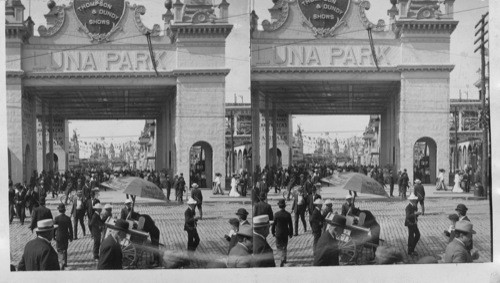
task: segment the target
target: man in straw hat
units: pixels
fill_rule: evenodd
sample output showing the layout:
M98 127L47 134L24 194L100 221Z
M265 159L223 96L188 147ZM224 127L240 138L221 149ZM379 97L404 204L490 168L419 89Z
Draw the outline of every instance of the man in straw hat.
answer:
M342 205L341 210L341 215L345 216L350 215L354 215L358 214L358 209L355 207L354 202L354 198L349 193L345 198L346 202Z
M18 271L30 271L53 270L60 270L58 259L58 255L52 246L51 241L53 238L53 230L57 228L52 219L45 219L37 222L37 226L34 230L38 237L30 241L26 245L21 260L18 265Z
M241 226L236 235L238 243L230 250L227 263L227 268L249 268L253 266L252 258L253 240L253 233L251 224Z
M132 210L132 200L130 199L126 199L125 203L124 201L125 206L122 209L120 213L120 217L122 220L135 219L139 219L139 214Z
M112 205L108 203L104 207L104 212L102 214L101 219L103 223L107 222L108 221L113 217L112 212Z
M324 218L321 212L321 209L323 205L323 201L320 199L316 199L314 202L314 209L312 212L310 219L310 223L313 236L313 255L316 249L316 245L321 235L321 233L323 225Z
M405 209L406 216L405 221L405 226L407 226L409 234L408 239L408 254L413 256L418 255L414 250L420 238L420 232L417 224L418 220L418 216L422 214L418 210L417 203L418 197L412 194L407 198L410 202Z
M126 237L129 226L129 224L126 220L118 219L115 223L113 229L109 229L109 234L103 241L99 251L100 256L98 264L97 269L102 270L122 269L122 264L123 256L120 243Z
M314 257L313 266L335 266L339 265L339 257L340 251L338 246L338 242L337 238L343 233L344 228L346 224L346 219L343 215L335 214L332 220L326 219L325 221L330 225L326 230L320 237L316 245L316 249L314 253Z
M472 240L472 234L477 234L473 229L473 225L468 221L461 220L457 222L455 226L455 238L447 246L445 251L444 260L445 263L469 263L478 258L479 256L477 250L471 253L467 248L467 246Z
M99 258L99 250L101 242L101 234L104 224L101 219L100 215L102 211L102 207L100 203L96 203L93 207L94 212L93 213L91 217L90 224L90 230L94 241L93 250L93 257L96 262Z
M198 209L200 215L199 219L201 220L203 216L202 206L203 196L201 191L199 188L198 184L194 183L192 185L191 197L197 202L196 206Z
M253 218L253 247L254 267L276 267L274 259L273 251L266 239L269 234L269 229L270 223L268 215L261 215Z
M55 237L56 241L56 246L59 257L59 262L62 271L67 265L67 260L68 240L70 243L73 239L73 232L71 220L69 216L65 215L66 208L64 204L60 203L58 206L59 215L55 217L54 223L58 226Z
M199 218L198 216L195 216L195 207L197 203L192 197L187 201L188 207L185 212L185 222L184 229L188 234L188 241L187 245L188 255L191 259L196 249L199 244L200 240L197 230L197 222Z
M285 199L280 199L278 202L279 211L275 213L271 231L273 236L276 237L276 245L281 268L286 263L287 257L287 249L288 239L293 237L293 231L292 218L290 213L285 210L286 204Z

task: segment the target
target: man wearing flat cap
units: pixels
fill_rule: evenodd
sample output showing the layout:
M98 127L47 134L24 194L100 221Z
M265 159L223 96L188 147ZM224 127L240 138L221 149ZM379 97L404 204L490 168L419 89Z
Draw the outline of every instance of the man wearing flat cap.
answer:
M274 217L272 209L270 205L266 202L267 196L267 194L261 193L260 199L261 201L254 205L253 210L253 216L266 215L268 216L271 221L272 221Z
M109 234L103 241L99 251L100 256L97 268L99 270L105 270L122 269L123 254L122 253L120 242L126 237L129 226L129 222L125 220L119 219L114 223L114 228L109 230Z
M336 239L343 233L344 228L346 224L346 219L343 215L335 214L332 220L324 220L330 225L326 230L320 237L316 245L316 249L314 253L314 257L313 266L335 266L339 265L339 259L340 251L338 246L340 242Z
M473 225L468 221L461 220L457 222L455 226L455 238L447 246L445 251L444 260L445 263L469 263L478 258L480 256L476 250L472 253L467 249L467 245L472 241L472 234L476 233L473 229Z
M55 236L56 242L56 246L59 257L59 261L61 270L64 270L65 267L67 267L67 260L68 240L70 243L73 239L73 234L72 223L70 217L65 214L66 209L64 204L60 203L58 207L59 215L55 217L54 224L58 226Z
M21 260L18 265L18 271L31 271L54 270L60 270L58 259L58 255L50 243L53 238L53 230L59 228L54 223L52 219L44 219L37 222L37 226L34 230L38 236L26 244Z
M274 259L273 251L266 239L269 234L269 225L270 227L269 217L266 215L261 215L253 218L253 251L254 267L276 267Z
M287 257L287 249L288 239L293 237L293 231L292 218L290 213L285 210L286 204L285 199L280 199L278 202L279 211L275 213L271 231L273 236L276 237L276 245L281 268L286 263Z
M228 256L227 267L230 268L248 268L253 267L252 255L253 247L253 229L251 225L242 225L236 235L237 241L236 245L231 249Z

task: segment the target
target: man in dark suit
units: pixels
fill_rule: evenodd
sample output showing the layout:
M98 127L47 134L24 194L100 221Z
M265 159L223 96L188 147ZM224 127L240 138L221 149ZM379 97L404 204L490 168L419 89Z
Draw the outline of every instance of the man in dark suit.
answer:
M232 229L230 230L229 234L224 235L224 238L229 242L228 253L229 254L231 250L238 242L237 232L239 231L239 227L240 223L238 219L234 218L231 218L228 222L231 226Z
M321 235L323 224L324 219L321 210L323 203L321 199L316 199L314 202L314 209L312 212L310 219L310 223L313 236L313 255L315 251L317 243Z
M60 203L58 207L59 215L55 217L54 224L59 226L56 230L56 237L55 235L56 242L56 246L59 257L59 261L61 270L64 270L65 267L67 267L67 260L68 240L70 243L73 239L73 231L72 227L71 218L66 215L65 214L66 209L64 204Z
M60 270L57 253L51 245L50 241L53 239L53 230L57 229L57 225L54 225L52 218L38 221L37 226L34 230L37 234L37 238L30 241L26 244L21 260L18 265L18 271L30 271L53 270Z
M40 205L33 210L32 216L32 220L31 223L30 228L32 231L36 228L37 222L41 220L48 219L53 220L53 217L51 212L50 209L46 208L45 205L45 199L42 199L39 201Z
M291 214L285 210L286 204L285 199L280 199L278 203L280 210L275 213L271 231L273 236L276 237L276 245L281 268L286 263L287 257L287 250L288 238L292 238L293 234L293 230L292 219Z
M407 194L406 196L408 185L409 187L409 179L406 168L401 175L399 181L398 179L398 183L401 189L401 195L402 199L407 199Z
M303 187L299 188L297 194L294 195L294 198L292 206L292 212L294 212L294 216L295 218L294 223L295 231L294 236L298 236L298 229L299 217L301 220L304 228L304 232L308 231L307 230L307 227L305 217L305 213L307 206L306 199L307 201L307 196L304 192L304 191Z
M77 194L74 199L70 214L73 218L73 222L74 228L73 226L74 234L74 240L78 239L78 224L79 222L83 233L84 237L86 233L86 229L84 225L84 218L86 210L85 207L85 200L81 191L77 191Z
M426 214L425 213L425 208L424 204L425 196L425 191L424 187L419 179L416 179L415 182L414 189L414 193L418 198L417 204L418 203L420 203L422 210L422 215Z
M123 256L120 244L119 245L120 241L126 237L126 230L127 232L130 224L126 221L121 219L117 219L115 223L115 228L110 230L110 234L105 238L100 248L99 253L100 255L98 264L97 269L101 270L122 269L122 264Z
M340 251L338 246L340 242L336 239L343 233L344 228L346 224L346 219L343 215L335 214L332 220L324 220L330 224L326 230L321 236L318 241L316 245L316 249L314 253L314 257L313 266L339 266L339 259Z
M124 220L133 219L138 220L139 218L139 214L132 210L132 201L131 199L127 199L125 202L125 206L122 209L120 213L120 219Z
M26 217L26 197L27 191L26 187L18 183L14 186L16 187L15 192L15 199L14 197L15 203L16 213L20 220L20 224L24 226L24 221Z
M307 199L308 204L308 208L309 216L311 217L313 212L315 208L314 201L318 200L316 199L321 199L321 195L317 194L317 189L318 187L321 188L321 184L319 182L312 187L312 193Z
M408 239L408 255L418 255L414 250L420 238L420 234L419 229L417 224L418 220L418 216L421 214L418 210L417 203L418 197L412 194L408 199L410 202L405 209L406 216L405 221L405 226L407 226L409 234Z
M191 198L187 201L188 207L185 212L185 222L184 229L188 234L188 241L187 245L188 255L192 261L196 249L199 244L200 240L197 230L197 222L199 218L195 214L195 206L197 202Z
M113 217L112 212L112 207L109 203L104 206L104 211L101 216L101 219L103 223L105 223Z
M254 205L253 212L253 217L261 215L268 215L269 219L272 221L274 216L273 213L271 206L266 202L267 196L266 194L262 193L260 197L261 201Z
M151 245L157 249L153 252L153 267L158 267L160 264L159 240L160 238L160 231L153 220L150 215L144 214L139 214L139 222L143 221L142 230L143 231L149 233L149 234L151 238ZM141 218L143 219L145 220L141 220Z
M269 217L266 215L261 215L253 218L253 253L254 267L276 267L274 259L273 251L266 239L269 234L269 225L270 227Z
M247 219L248 214L249 214L245 208L239 208L236 213L237 216L240 223L239 225L250 225L250 223Z
M236 235L237 241L236 245L230 251L228 256L227 267L230 268L248 268L253 267L252 255L253 245L253 230L251 225L243 225L239 230Z
M198 184L194 183L193 182L192 187L191 195L194 200L197 201L196 207L198 208L200 216L199 219L201 220L203 216L202 207L203 196L201 191L199 188Z
M345 216L350 215L354 215L358 214L359 210L355 207L354 200L353 196L349 195L346 195L345 200L347 201L342 205L341 210L341 215Z
M466 217L468 209L464 204L458 204L456 209L454 210L456 211L459 218L459 221L467 221L471 222L467 215ZM468 251L472 250L473 246L473 242L472 237L471 235L471 240L467 242L466 247Z
M92 214L89 226L94 242L93 249L93 257L95 261L98 261L99 257L99 252L101 241L101 234L104 224L101 219L100 214L102 211L102 207L100 203L96 203L93 207L93 214Z
M445 263L471 263L480 256L476 250L472 254L467 248L468 243L472 240L472 234L476 233L473 229L473 225L468 221L461 220L457 222L455 226L455 237L447 246L445 251L444 260Z
M86 205L86 210L88 221L88 226L89 230L91 230L90 225L90 223L94 213L94 211L93 207L98 203L100 203L100 200L96 197L98 194L99 189L97 187L93 189L92 190L90 194L90 199L89 197L86 201L85 207ZM92 236L93 238L93 234L91 234Z

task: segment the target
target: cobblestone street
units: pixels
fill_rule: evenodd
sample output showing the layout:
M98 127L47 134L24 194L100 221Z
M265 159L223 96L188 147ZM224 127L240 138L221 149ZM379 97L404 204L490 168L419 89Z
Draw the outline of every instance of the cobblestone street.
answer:
M420 257L427 255L438 255L444 252L447 242L443 232L449 225L448 214L453 213L457 203L464 203L469 208L468 215L472 222L477 233L474 237L474 248L479 249L480 257L476 262L487 262L491 261L490 246L490 226L488 201L482 200L440 199L426 199L426 215L419 218L419 226L421 234L421 239L416 248ZM198 230L201 241L195 255L196 261L191 264L189 268L204 268L215 261L223 261L227 254L228 243L223 237L230 229L228 219L234 217L237 208L244 207L250 212L251 207L248 201L244 204L240 202L210 202L203 205L204 218L198 222ZM359 208L371 211L376 217L382 228L380 238L384 240L383 244L397 247L403 252L405 263L412 263L419 259L407 255L407 229L404 225L404 209L407 203L399 200L390 199L385 201L369 200L359 200L355 203ZM186 205L146 203L138 203L135 208L139 213L148 214L154 219L161 232L160 237L160 243L166 246L161 248L168 252L184 253L187 246L187 235L183 228ZM70 270L79 270L96 269L96 264L92 259L92 248L93 242L88 234L84 237L79 226L78 233L78 239L69 244L68 258ZM289 241L288 252L288 266L308 266L312 264L312 245L313 239L308 222L308 230L305 234L300 223L299 236L293 238ZM35 234L29 230L30 219L29 216L22 227L16 217L10 227L10 237L12 261L16 266L22 255L25 243L34 238ZM370 253L366 248L357 263L366 264ZM113 207L114 216L117 216L123 204L115 203ZM54 216L58 215L55 202L48 202ZM269 235L268 240L272 248L276 251L275 239ZM340 211L342 201L336 200L334 204L334 210ZM274 212L278 211L277 200L270 200ZM291 210L291 203L287 204L287 210Z

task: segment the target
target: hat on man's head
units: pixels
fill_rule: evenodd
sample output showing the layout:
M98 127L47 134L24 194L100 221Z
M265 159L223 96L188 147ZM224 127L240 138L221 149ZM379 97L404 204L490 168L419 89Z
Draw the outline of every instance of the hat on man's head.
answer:
M102 210L103 208L101 204L100 203L96 203L93 207L93 209L98 210Z
M269 216L267 215L261 215L253 217L253 224L254 228L265 227L270 225L271 224L269 220Z
M455 225L455 231L458 231L468 233L476 234L476 231L473 230L473 225L469 222L471 221L462 220L460 221L458 221Z
M468 210L468 208L463 204L458 204L455 210L458 211L463 212L467 212Z
M39 201L40 206L41 205L45 205L46 204L46 200L43 198L42 197Z
M58 225L54 225L54 223L52 219L44 219L37 222L37 228L34 229L35 232L39 232L50 231L55 229L59 226Z
M280 199L278 202L278 206L281 208L286 206L286 203L285 199Z
M414 183L415 182L417 184L421 184L421 181L419 179L415 179Z
M352 196L348 194L349 195L346 195L345 199L348 200L346 199L351 199L354 197Z
M332 225L341 227L345 227L346 223L346 218L343 216L339 214L335 214L332 220L328 219L325 219L325 222Z
M333 205L333 201L331 199L327 199L326 201L325 199L324 205L328 205L326 206L331 205L329 206Z
M129 227L129 222L125 220L121 219L117 219L115 222L114 226L115 226L114 228L121 231L128 231Z
M229 219L228 223L234 226L239 227L239 220L236 218L232 218L230 219Z
M315 205L323 205L323 200L320 198L316 199L313 203Z
M246 209L242 208L239 208L236 213L236 215L243 215L245 216L249 214Z
M320 182L318 182L313 185L316 187L321 187L322 186Z
M187 202L188 205L195 204L197 204L197 201L192 198L189 198L189 200Z
M267 198L267 194L264 192L260 193L260 196L259 196L261 200L266 200Z
M193 183L192 185L193 186L191 187L195 189L199 187L197 183Z
M65 206L65 204L61 203L59 204L57 209L59 210L57 211L61 211L66 209Z
M112 208L112 207L109 203L105 205L104 208L105 210L109 210L107 209L111 210Z
M238 232L237 231L237 235L244 236L244 237L252 239L253 237L253 229L252 225L241 225Z
M410 201L414 201L419 199L418 198L416 195L412 194L408 197L409 202Z
M125 199L125 204L131 204L132 202L132 200L128 199L126 201Z
M92 190L92 191L96 192L94 191L99 191L99 188L98 187L94 187Z
M459 216L457 214L453 213L454 214L450 214L448 217L449 220L455 221L459 221Z

